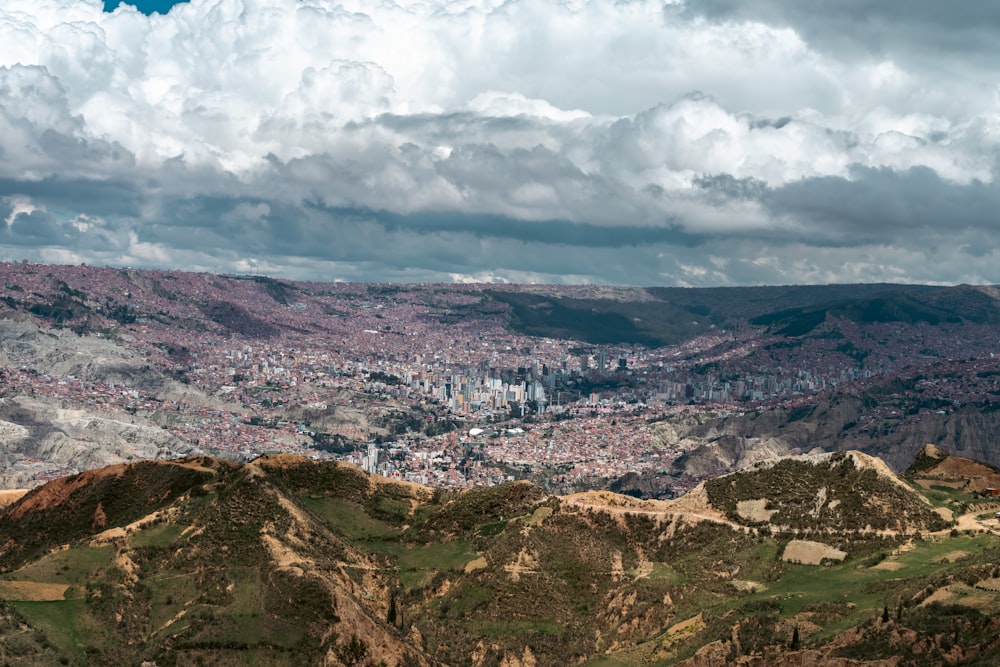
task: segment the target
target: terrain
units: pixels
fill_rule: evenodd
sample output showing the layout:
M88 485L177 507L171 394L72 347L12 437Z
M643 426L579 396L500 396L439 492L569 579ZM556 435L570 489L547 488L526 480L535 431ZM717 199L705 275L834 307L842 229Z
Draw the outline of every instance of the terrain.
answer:
M1000 438L1000 426L996 409L991 406L964 406L957 410L922 415L920 419L906 421L904 412L878 420L871 418L871 411L858 397L841 395L812 405L721 415L702 414L696 419L674 419L658 428L657 433L664 443L690 445L686 455L674 463L675 470L700 476L717 474L778 455L807 452L812 449L831 451L857 449L879 455L896 469L903 469L925 442L933 442L951 451L981 460L993 460L996 456L995 442Z
M204 456L126 463L51 481L0 509L0 655L7 664L544 665L698 665L991 664L1000 658L1000 539L994 511L1000 504L974 490L1000 476L996 469L928 446L902 478L877 459L854 451L783 458L707 481L675 501L642 500L601 490L557 497L526 481L461 491L402 483L366 473L351 465L279 453L241 464Z
M878 457L901 472L927 442L958 455L1000 466L1000 291L991 286L849 285L751 287L702 289L532 285L405 285L296 282L255 275L224 275L0 262L0 487L24 488L105 465L206 454L243 463L265 453L287 452L313 459L346 461L400 480L446 487L488 486L517 479L529 480L553 495L607 488L645 498L671 498L692 489L699 481L778 456L856 450Z

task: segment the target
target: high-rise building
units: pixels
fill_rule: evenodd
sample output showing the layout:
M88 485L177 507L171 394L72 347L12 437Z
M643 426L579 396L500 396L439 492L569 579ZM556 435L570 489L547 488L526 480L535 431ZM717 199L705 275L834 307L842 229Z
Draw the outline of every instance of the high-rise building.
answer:
M362 468L368 472L373 473L377 473L379 458L378 446L373 442L368 444L367 453L363 458L362 464Z

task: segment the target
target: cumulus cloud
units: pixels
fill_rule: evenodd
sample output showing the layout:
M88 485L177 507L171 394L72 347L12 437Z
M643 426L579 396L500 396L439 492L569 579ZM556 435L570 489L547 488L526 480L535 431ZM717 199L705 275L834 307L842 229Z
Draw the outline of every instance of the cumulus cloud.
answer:
M993 283L995 182L1000 128L994 66L1000 10L981 2L943 16L940 3L837 4L775 0L653 0L515 3L486 0L378 3L367 0L193 0L149 17L124 4L107 14L99 0L5 0L0 12L0 252L30 259L235 271L259 270L298 278L404 280L534 280L687 285L877 280Z

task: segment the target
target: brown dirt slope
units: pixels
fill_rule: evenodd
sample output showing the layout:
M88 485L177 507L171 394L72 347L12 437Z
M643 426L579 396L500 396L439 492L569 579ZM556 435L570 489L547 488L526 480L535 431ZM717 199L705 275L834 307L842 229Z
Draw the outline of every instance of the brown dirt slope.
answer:
M0 512L0 568L7 569L47 550L113 527L126 525L169 503L192 489L216 478L220 471L231 469L232 464L201 457L178 462L148 461L116 465L55 480L33 490Z
M988 488L1000 488L1000 471L992 466L966 458L947 454L946 452L932 444L928 444L921 449L908 472L916 481L924 486L936 482L945 482L960 483L955 487L970 492L981 492Z

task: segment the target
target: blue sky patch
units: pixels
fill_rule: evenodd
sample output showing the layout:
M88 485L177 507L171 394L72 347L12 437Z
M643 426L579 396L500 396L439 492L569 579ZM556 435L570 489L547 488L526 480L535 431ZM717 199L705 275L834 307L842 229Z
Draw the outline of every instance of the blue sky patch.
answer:
M146 15L150 15L154 13L167 14L172 7L177 4L182 4L177 0L132 0L124 3L135 6L140 12ZM119 5L123 3L123 0L104 0L104 10L107 12L113 12Z

